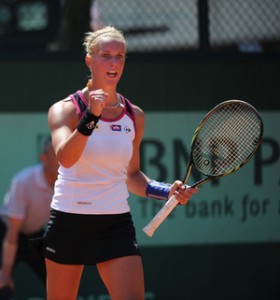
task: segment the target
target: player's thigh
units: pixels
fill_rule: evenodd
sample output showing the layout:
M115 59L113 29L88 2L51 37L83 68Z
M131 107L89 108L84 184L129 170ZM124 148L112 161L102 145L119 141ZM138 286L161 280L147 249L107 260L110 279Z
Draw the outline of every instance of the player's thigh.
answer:
M142 260L140 256L134 255L136 256L129 256L113 259L97 264L97 268L100 275L104 283L107 288L112 300L144 300L144 274L143 269Z
M46 258L47 280L47 300L72 300L76 299L79 287L80 281L84 266L82 265L72 265L60 264L47 259Z

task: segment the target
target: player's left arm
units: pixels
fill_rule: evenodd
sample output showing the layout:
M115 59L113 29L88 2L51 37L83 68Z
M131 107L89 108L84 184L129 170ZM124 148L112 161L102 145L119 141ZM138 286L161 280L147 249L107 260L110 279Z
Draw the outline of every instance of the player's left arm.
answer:
M128 169L128 173L127 184L129 192L130 192L139 196L146 197L146 190L148 182L152 180L140 170L140 145L143 137L145 126L145 115L142 109L141 110L138 106L134 106L135 119L136 129L135 137L133 143L133 153ZM176 180L170 187L169 197L174 194L177 200L182 204L186 204L192 194L197 191L193 189L186 189L186 187L180 180Z

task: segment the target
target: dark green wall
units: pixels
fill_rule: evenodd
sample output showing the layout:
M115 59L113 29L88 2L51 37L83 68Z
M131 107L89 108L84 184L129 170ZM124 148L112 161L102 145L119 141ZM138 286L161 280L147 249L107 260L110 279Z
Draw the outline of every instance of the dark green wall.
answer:
M280 69L280 57L274 56L249 55L229 56L222 57L216 55L208 56L174 54L172 55L154 55L143 56L128 55L127 62L122 80L119 85L119 91L147 111L169 110L208 110L218 103L230 99L240 99L251 103L261 110L280 110L280 91L279 87ZM85 66L83 57L53 56L39 56L23 58L4 57L0 58L0 71L1 95L6 101L2 101L0 111L4 112L13 111L21 112L36 111L46 111L51 104L84 86L89 74Z

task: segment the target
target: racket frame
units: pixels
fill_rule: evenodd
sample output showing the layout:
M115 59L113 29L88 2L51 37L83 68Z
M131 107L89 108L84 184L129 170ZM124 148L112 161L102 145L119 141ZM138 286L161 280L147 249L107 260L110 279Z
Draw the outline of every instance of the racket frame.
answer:
M195 188L200 186L205 183L227 176L235 172L241 168L250 160L257 150L262 141L263 129L263 122L261 117L259 113L254 106L244 101L240 100L227 100L217 105L211 110L207 114L202 120L196 129L193 137L191 143L191 151L190 160L186 172L182 181L185 185L188 180L194 163L192 152L193 154L194 145L199 133L203 126L210 117L219 109L224 106L224 107L233 103L242 104L249 107L254 111L260 122L260 129L259 138L257 143L255 147L245 160L237 166L229 171L219 175L214 176L210 176L206 174L199 170L199 172L207 177L200 180L189 187ZM171 197L160 210L153 218L142 230L150 237L152 237L155 231L171 212L179 203L173 194Z

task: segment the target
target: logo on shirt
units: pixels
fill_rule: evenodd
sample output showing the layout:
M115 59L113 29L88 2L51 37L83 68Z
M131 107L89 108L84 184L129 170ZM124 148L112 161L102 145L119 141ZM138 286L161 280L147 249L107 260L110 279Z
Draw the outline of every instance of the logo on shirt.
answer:
M53 253L56 253L56 250L52 248L48 247L46 247L46 250Z
M138 243L137 244L136 240L134 240L134 246L137 250L139 248Z
M122 130L121 125L120 125L115 124L111 125L111 130L114 131L119 131L120 132Z
M76 203L79 205L91 205L91 202L83 201L77 201Z
M131 132L131 129L127 126L125 126L124 129L125 132L127 133Z
M110 126L111 130L114 131L121 132L122 130L122 125L114 124ZM123 128L123 131L126 133L130 133L131 131L131 130L126 124Z

